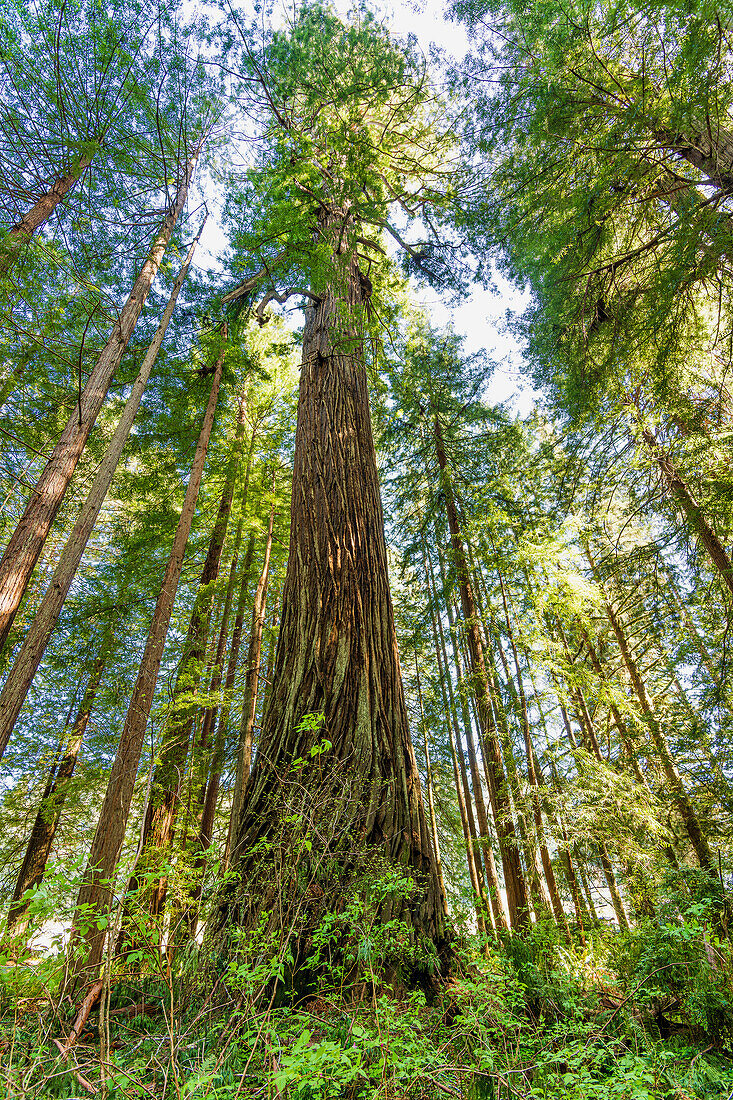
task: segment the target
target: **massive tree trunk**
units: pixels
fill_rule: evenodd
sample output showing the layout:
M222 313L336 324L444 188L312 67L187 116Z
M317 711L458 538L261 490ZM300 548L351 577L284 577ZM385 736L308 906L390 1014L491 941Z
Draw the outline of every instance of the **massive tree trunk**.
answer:
M189 534L194 514L218 399L224 359L223 348L216 363L209 399L192 465L181 514L151 624L148 637L107 788L78 899L74 925L78 929L80 916L88 906L96 913L104 911L110 896L109 886L124 839L147 722L152 704ZM91 975L100 963L106 934L92 921L84 937L86 941L86 958L81 951L77 967L78 974L86 967Z
M88 378L83 391L39 479L23 514L0 561L0 652L5 646L16 614L53 522L63 500L75 469L144 305L172 233L185 204L196 160L201 147L201 142L184 168L175 199L158 232L106 344Z
M46 223L59 204L82 177L90 165L97 150L97 145L92 150L81 155L68 172L58 177L47 191L39 197L16 224L11 228L0 242L0 275L5 275L16 262L22 248L29 241L36 230Z
M384 902L381 914L401 917L439 946L445 942L445 921L404 701L388 578L387 557L360 321L371 291L353 256L355 230L343 212L323 216L320 228L332 251L328 272L306 309L292 496L290 548L272 687L268 694L257 755L245 795L234 847L240 855L242 885L251 880L254 847L266 837L278 837L277 809L296 797L291 768L294 759L310 761L299 775L298 800L305 815L304 797L320 817L320 826L309 840L314 867L322 844L331 849L333 867L343 881L355 874L369 849L416 876L414 897ZM253 900L251 884L247 906L230 894L223 909L247 922L269 904L266 895ZM325 739L331 745L326 754L310 755L311 747ZM321 728L302 721L307 715L324 715Z
M87 497L68 540L34 619L0 695L0 758L4 753L13 729L63 606L112 481L134 422L148 380L159 351L204 225L192 243L175 283L154 338L149 347Z

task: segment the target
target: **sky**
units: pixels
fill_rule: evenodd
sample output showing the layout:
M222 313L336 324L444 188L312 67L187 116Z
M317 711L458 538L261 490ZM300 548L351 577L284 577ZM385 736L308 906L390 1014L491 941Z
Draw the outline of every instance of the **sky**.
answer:
M415 288L415 299L423 307L433 323L439 326L451 323L456 331L463 335L466 352L471 354L484 349L495 368L484 397L492 403L505 403L514 414L525 416L531 411L539 396L522 372L523 354L521 343L512 332L506 316L521 313L528 298L496 272L492 291L477 286L462 302L449 307L435 290ZM445 0L415 0L401 4L386 0L372 0L370 7L396 36L414 35L427 55L432 43L459 60L471 46L467 29L461 24L444 17ZM219 271L223 270L222 253L225 242L212 205L212 214L202 244L204 264ZM345 18L352 8L352 0L331 0L332 6ZM283 1L283 10L292 11L292 5Z

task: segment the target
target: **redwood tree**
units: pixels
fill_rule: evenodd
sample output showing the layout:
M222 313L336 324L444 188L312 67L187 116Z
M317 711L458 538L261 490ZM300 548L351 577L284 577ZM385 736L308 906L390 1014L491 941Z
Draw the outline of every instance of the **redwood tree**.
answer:
M384 258L384 231L404 245L411 263L434 273L437 251L429 244L412 245L388 220L391 205L428 217L439 208L450 156L449 140L438 133L436 100L418 59L388 36L366 12L348 26L319 5L303 7L288 34L274 33L258 54L250 46L243 57L241 94L267 135L244 190L229 206L240 219L239 247L255 272L228 296L229 300L258 298L261 318L269 302L300 294L306 301L291 514L291 543L272 686L268 693L257 754L245 793L235 843L242 879L248 883L247 907L228 897L226 907L246 921L267 902L267 885L254 897L251 850L275 831L293 760L308 760L297 781L320 814L329 813L327 834L335 838L341 888L365 850L409 869L417 882L411 898L383 906L381 913L401 917L440 948L445 940L443 909L403 695L389 587L381 501L370 415L365 340L375 309L384 310L390 269ZM329 756L310 754L321 738ZM321 832L307 840L313 846L312 869ZM302 720L322 714L322 724Z

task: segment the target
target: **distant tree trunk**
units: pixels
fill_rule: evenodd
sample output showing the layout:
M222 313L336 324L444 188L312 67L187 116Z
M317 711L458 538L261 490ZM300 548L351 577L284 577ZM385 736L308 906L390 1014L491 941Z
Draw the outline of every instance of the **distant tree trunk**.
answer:
M489 690L496 718L495 727L500 735L507 785L507 791L525 857L526 879L533 908L537 918L550 911L549 897L543 880L534 833L527 823L520 773L514 751L505 707L502 697L492 647L494 643L499 654L504 671L507 689L514 713L521 723L521 703L498 631L493 644L485 627L486 648L485 656L489 678Z
M618 732L620 741L636 781L648 791L651 790L641 770L636 752L633 745L631 736L625 721L621 715L617 706L611 701L609 708ZM604 673L603 667L597 652L587 632L583 628L581 632L593 667L601 682L605 683L607 678Z
M479 616L473 592L463 539L455 506L439 420L436 415L434 422L436 455L441 472L443 495L449 527L463 615L463 629L470 656L471 674L468 682L475 702L482 739L488 789L493 812L503 871L511 929L520 930L529 923L529 907L526 888L506 784L499 743L493 718L483 643L479 627ZM450 601L445 588L446 581L441 562L445 600L450 622ZM457 643L452 631L454 657L459 663ZM471 718L465 731L468 738Z
M159 351L204 225L191 245L175 284L155 335L149 347L87 497L65 546L50 582L19 653L0 694L0 758L4 753L29 689L62 609L117 468L139 407L148 380Z
M683 514L691 531L702 545L715 569L733 596L733 562L718 536L706 519L698 502L651 430L641 427L640 433L648 453L658 465L668 491Z
M585 894L585 898L590 920L595 924L599 924L599 918L595 906L587 874L584 868L582 860L578 859L576 854L576 863L580 880Z
M654 744L656 748L676 806L702 869L712 875L716 874L715 864L705 835L694 807L680 775L666 739L647 694L645 685L627 642L619 617L604 592L605 608L625 666ZM585 553L594 576L598 579L598 574L589 547L584 547Z
M327 759L316 758L300 779L321 812L325 805L319 792L324 771L341 777L332 781L327 800L331 824L339 836L336 858L345 882L355 871L356 852L371 848L416 876L415 898L385 903L383 914L402 918L441 948L446 944L445 921L404 701L389 586L386 548L363 349L362 322L371 284L359 270L355 255L357 230L346 211L322 211L318 230L331 251L331 264L318 269L314 295L306 311L292 494L290 548L272 687L269 692L254 767L246 791L235 842L241 861L241 877L247 882L253 846L281 826L273 818L288 793L280 779L295 758L306 759L314 742L325 738L332 744ZM307 727L302 718L315 713L325 716L322 729ZM256 920L262 898L238 919ZM224 921L231 894L221 910Z
M493 910L487 898L481 864L481 848L476 832L470 800L470 790L464 764L460 771L456 746L459 728L457 714L447 665L445 645L442 629L439 637L436 610L439 605L434 592L434 580L423 544L423 563L425 568L429 607L444 710L453 766L455 787L465 844L469 876L473 890L478 929L481 936L488 937L487 914L494 926ZM497 905L503 918L498 884L498 880L496 884ZM450 687L450 697L446 690Z
M563 841L563 846L559 852L566 879L573 903L577 925L582 943L585 944L585 923L587 915L584 911L585 908L568 841L567 833L564 827L560 822Z
M220 712L215 746L207 789L200 833L200 846L205 851L210 846L213 834L213 822L219 790L227 735L229 731L229 718L231 706L231 698L241 642L242 620L238 614L239 632L235 623L224 689L223 703ZM246 598L250 578L255 536L250 535L243 568L241 590Z
M696 625L681 595L677 585L673 578L668 574L668 586L672 593L672 602L683 621L687 632L702 659L706 669L713 683L720 689L721 685L720 671L716 668L712 657L699 630ZM730 702L725 701L726 709L731 710Z
M439 615L436 622L444 673L444 681L447 689L456 743L456 752L459 765L480 887L480 895L485 904L483 876L481 872L481 859L482 855L488 884L491 917L495 929L504 930L508 929L508 920L502 898L491 837L489 833L487 816L484 808L483 819L479 815L479 828L477 833L474 819L470 785L467 777L458 716L458 710L453 689L442 622ZM462 674L458 653L458 647L450 604L446 591L446 580L443 560L439 552L439 562L443 594L449 618L449 625L453 655L459 682L459 695L464 735L468 740L471 721L464 690L460 690ZM423 557L427 580L435 593L435 608L439 607L436 585L431 560L423 545ZM484 806L480 777L477 776L474 785L479 787L479 796Z
M226 471L218 510L200 579L173 694L173 716L165 728L153 777L143 832L141 866L149 873L153 863L160 863L172 846L174 828L196 715L180 708L181 696L196 691L201 677L201 667L205 659L214 595L214 583L218 576L238 471L242 460L246 407L244 391L240 398L236 431ZM151 913L160 915L163 911L167 890L167 877L162 875L150 896Z
M86 689L70 732L65 733L63 753L50 773L42 796L13 893L8 916L8 930L16 934L27 927L26 913L29 905L29 900L22 900L24 893L40 883L43 878L68 791L68 784L73 775L94 702L112 647L112 631L110 630L102 643L99 653L92 667Z
M0 275L6 275L17 260L21 250L29 241L36 230L46 223L59 204L82 177L91 164L97 149L82 154L69 171L56 179L52 185L26 212L22 217L6 234L0 241Z
M453 658L458 680L458 692L464 737L469 751L469 763L481 849L483 856L494 922L498 930L506 930L509 926L509 919L502 899L494 853L492 837L489 827L481 779L478 769L473 732L473 724L466 693L470 688L464 675L450 602L446 604L448 614ZM485 768L487 787L491 799L491 772ZM458 736L459 759L464 770L462 742ZM495 829L498 809L492 801L492 813ZM466 782L467 797L470 803L470 788ZM484 753L484 764L488 759ZM447 668L447 658L444 652Z
M565 915L560 899L553 868L549 853L542 816L540 785L536 767L526 699L518 653L511 621L507 590L502 571L497 565L496 569L499 581L507 633L514 664L518 695L520 724L524 741L531 802L536 838L553 913L558 924L569 938L569 932ZM496 559L496 551L492 540L492 546Z
M241 620L238 634L231 645L221 704L212 701L206 706L200 739L201 762L207 764L207 779L196 796L196 811L200 811L200 822L195 848L195 880L188 915L188 925L194 935L196 930L197 903L202 894L207 852L212 842L214 821L224 760L231 697L241 637ZM244 524L254 439L253 433L250 446L243 493L240 503L240 514L234 541L234 547L222 614L213 672L209 689L211 696L219 692L223 677L223 662ZM249 539L248 558L245 562L242 588L246 591L252 555L253 539ZM216 727L211 753L206 751Z
M106 909L110 895L108 883L112 878L124 839L145 732L157 684L158 676L196 504L217 404L225 353L223 347L216 362L210 394L193 461L181 514L151 624L144 652L108 783L77 904L74 927L78 929L80 916L88 905L99 914ZM106 933L91 922L86 935L86 958L80 958L76 974L94 973L101 960Z
M230 731L230 718L233 692L242 638L245 611L252 575L252 569L255 541L255 533L250 531L240 584L238 603L232 635L232 642L225 683L224 702L219 724L224 739L228 738ZM232 836L232 819L230 813L228 834L222 859L222 871L228 869L231 852Z
M0 561L0 652L5 646L17 611L52 524L65 495L75 469L144 305L168 243L185 204L196 160L201 147L200 142L183 173L173 205L165 218L108 340L88 378L82 394L37 483L33 493Z
M275 513L275 469L273 469L271 492L272 496L268 528L265 544L262 568L254 596L251 631L247 662L234 792L232 802L232 820L237 823L242 809L245 788L250 774L252 755L254 724L256 712L261 656L262 638L264 625ZM235 848L234 859L238 855Z
M602 868L607 884L619 927L625 930L629 930L630 926L627 913L605 843L601 842L598 846ZM583 693L579 690L576 695L582 702L582 707L577 714L578 724L583 732L586 745L591 753L599 762L603 760L592 719L585 703Z
M446 915L448 911L446 890L444 882L435 808L433 775L428 742L427 727L424 711L417 653L415 651L415 665L416 677L426 769L426 784L428 795L428 802L430 825L438 879L440 887L442 903Z

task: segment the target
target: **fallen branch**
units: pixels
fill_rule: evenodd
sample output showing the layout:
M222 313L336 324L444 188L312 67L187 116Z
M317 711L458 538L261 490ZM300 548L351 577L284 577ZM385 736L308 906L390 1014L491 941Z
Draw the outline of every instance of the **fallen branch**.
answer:
M91 986L80 1007L70 1033L63 1045L54 1040L65 1055L75 1044L93 1008L101 996L104 981L100 979Z

